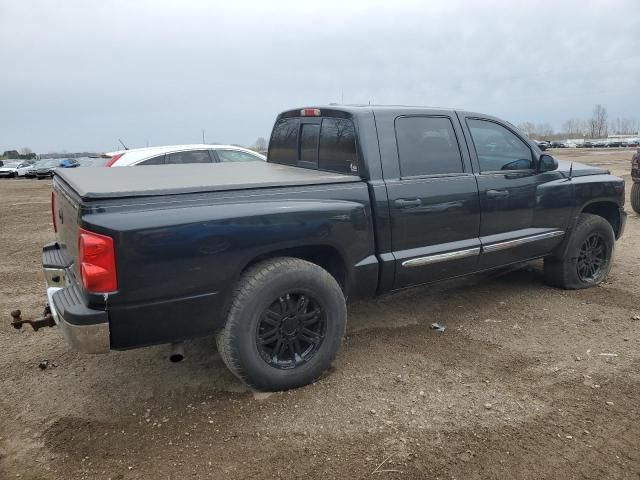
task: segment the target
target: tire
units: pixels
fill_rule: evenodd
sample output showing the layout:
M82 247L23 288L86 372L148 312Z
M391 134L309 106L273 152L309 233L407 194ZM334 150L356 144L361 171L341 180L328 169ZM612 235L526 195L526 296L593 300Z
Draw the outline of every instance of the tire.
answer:
M320 377L323 372L329 368L336 355L345 332L346 324L346 308L344 295L336 280L325 270L317 265L297 258L282 257L258 263L244 273L235 289L226 324L216 339L218 350L224 362L234 375L253 388L266 391L286 390L310 384Z
M612 228L608 221L597 215L582 213L569 239L564 258L547 257L544 261L544 276L546 284L565 289L580 289L592 287L600 283L606 279L611 268L615 241L615 236Z
M640 182L633 182L630 194L631 204L632 209L637 213L640 214Z

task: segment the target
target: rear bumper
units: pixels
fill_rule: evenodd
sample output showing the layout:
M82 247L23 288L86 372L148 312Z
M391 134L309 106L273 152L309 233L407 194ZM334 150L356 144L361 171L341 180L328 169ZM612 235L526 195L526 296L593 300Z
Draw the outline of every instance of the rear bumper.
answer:
M55 322L60 327L67 342L73 349L80 352L93 354L106 353L110 350L110 332L108 315L106 311L93 309L86 306L82 294L71 273L70 265L64 265L57 244L49 244L43 248L43 265L47 286L47 295L50 309Z

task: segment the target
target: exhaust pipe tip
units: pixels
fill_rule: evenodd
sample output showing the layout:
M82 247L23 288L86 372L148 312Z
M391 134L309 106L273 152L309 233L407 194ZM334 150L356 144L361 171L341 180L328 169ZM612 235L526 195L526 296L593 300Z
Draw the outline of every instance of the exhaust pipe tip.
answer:
M181 362L184 358L184 342L176 342L171 344L171 351L169 356L169 360L173 363Z

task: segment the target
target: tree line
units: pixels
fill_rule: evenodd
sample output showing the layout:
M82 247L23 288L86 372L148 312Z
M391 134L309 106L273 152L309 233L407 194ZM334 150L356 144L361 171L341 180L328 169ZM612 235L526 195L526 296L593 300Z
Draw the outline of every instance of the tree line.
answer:
M567 120L563 123L560 131L556 132L551 125L547 122L535 124L531 122L523 122L517 126L532 139L546 139L589 138L595 139L604 138L611 134L620 135L638 135L640 130L640 122L635 118L616 118L609 121L607 108L600 104L595 105L590 118L586 119L571 118Z
M31 160L36 159L36 155L29 147L24 147L19 150L10 150L4 151L2 155L0 155L0 159L14 159L18 160L20 159L27 160Z

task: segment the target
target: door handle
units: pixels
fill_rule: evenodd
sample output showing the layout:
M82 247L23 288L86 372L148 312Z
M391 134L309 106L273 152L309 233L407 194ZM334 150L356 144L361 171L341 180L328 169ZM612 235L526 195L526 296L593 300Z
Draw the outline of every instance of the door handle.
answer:
M495 199L504 198L508 197L510 194L508 190L488 190L486 193L487 198Z
M418 199L399 199L395 200L395 205L400 208L414 207L418 207L422 205L422 203L421 199L417 198Z

